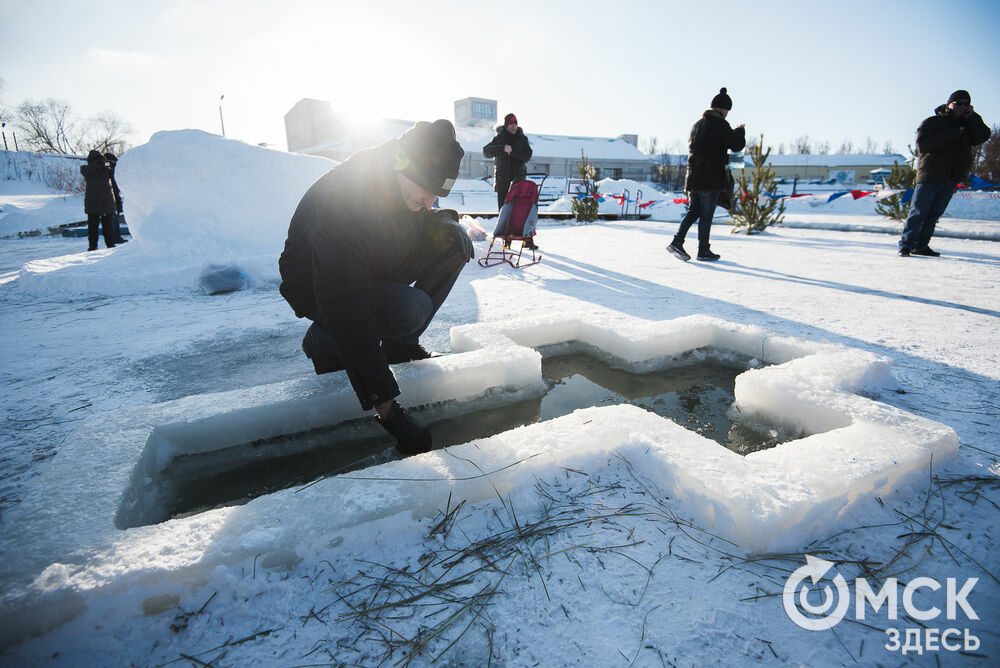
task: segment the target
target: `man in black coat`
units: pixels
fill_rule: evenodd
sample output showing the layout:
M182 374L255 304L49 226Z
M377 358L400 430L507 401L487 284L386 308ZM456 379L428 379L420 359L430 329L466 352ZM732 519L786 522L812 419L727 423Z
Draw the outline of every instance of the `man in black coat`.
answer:
M689 197L688 211L682 220L678 231L666 250L682 261L690 261L690 255L682 249L685 236L693 223L697 218L699 246L696 259L704 261L716 261L721 257L711 251L709 242L712 219L720 192L731 188L728 172L728 151L741 151L745 146L745 127L741 124L734 130L725 119L732 107L732 101L724 86L711 102L711 106L693 126L690 133L685 190Z
M111 183L111 169L106 163L104 155L99 150L90 150L87 159L87 164L80 167L80 171L84 178L86 184L84 205L88 220L88 251L95 251L98 246L98 226L99 224L107 248L115 248L116 235L112 228L113 219L115 212L115 201Z
M397 439L397 446L406 455L431 449L430 431L410 417L394 399L401 393L389 365L432 356L419 343L419 338L449 293L463 267L473 256L472 242L453 211L430 211L438 197L446 197L455 183L463 153L451 122L444 120L419 123L399 137L377 147L359 151L321 177L303 196L290 222L288 237L278 264L282 278L280 290L297 315L313 321L303 340L303 349L318 374L345 369L364 410L375 408L378 422Z
M502 208L512 183L524 180L527 174L526 163L532 158L532 150L526 136L518 125L517 118L512 112L504 117L504 125L496 127L496 135L483 149L484 157L494 159L494 188L497 193L498 209Z
M941 255L928 246L939 218L945 211L961 180L966 178L972 165L974 148L989 139L991 132L979 114L974 111L969 93L964 90L956 90L948 99L947 103L936 108L935 114L922 122L917 131L916 142L919 155L916 183L909 212L899 244L898 256L906 257L913 255L936 257Z

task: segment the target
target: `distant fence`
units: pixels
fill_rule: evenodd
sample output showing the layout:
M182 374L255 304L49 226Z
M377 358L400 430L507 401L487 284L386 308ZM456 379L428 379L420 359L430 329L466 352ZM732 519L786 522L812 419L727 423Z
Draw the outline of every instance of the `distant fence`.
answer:
M50 188L69 193L78 193L85 191L85 183L78 168L86 162L84 157L22 151L0 151L0 181L28 181L42 184Z

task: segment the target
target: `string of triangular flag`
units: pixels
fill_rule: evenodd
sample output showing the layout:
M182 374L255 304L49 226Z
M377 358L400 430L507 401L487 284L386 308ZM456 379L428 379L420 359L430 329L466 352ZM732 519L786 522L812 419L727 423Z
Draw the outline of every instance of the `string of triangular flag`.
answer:
M772 199L807 201L819 203L828 203L848 195L854 200L869 198L879 201L897 195L902 195L901 200L904 204L912 199L914 188L900 189L885 188L876 190L861 190L855 189L822 193L799 193L788 195L772 193L764 193L760 195L760 202ZM667 204L689 204L689 198L680 197L641 201L624 194L610 193L595 193L580 193L576 195L577 199L593 198L602 203L608 199L614 199L620 206L626 203L635 204L640 210ZM1000 191L982 191L975 188L998 187L973 175L973 189L962 185L954 197L976 199L1000 199Z

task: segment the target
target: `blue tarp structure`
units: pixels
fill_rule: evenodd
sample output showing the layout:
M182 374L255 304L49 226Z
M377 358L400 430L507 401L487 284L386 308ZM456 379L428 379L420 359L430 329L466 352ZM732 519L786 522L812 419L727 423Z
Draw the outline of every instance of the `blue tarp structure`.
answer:
M1000 184L992 183L970 173L970 185L971 189L996 188L1000 188Z

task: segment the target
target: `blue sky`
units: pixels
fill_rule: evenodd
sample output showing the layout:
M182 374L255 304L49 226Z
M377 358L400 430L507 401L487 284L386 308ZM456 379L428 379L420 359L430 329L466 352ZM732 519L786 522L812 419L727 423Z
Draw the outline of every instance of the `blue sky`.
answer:
M0 0L0 76L6 81L0 102L12 107L27 99L60 98L84 117L111 109L133 125L137 144L162 129L198 128L218 133L220 96L228 136L285 147L283 116L301 97L321 98L352 115L412 119L453 118L453 101L470 95L498 99L501 114L514 110L526 132L604 136L632 133L680 149L692 124L723 85L735 102L729 119L776 146L804 135L838 146L845 137L862 147L867 137L903 152L920 121L957 88L965 88L989 125L1000 123L1000 2L971 0L856 2L524 2L520 3L370 0L363 2L146 0L142 2L75 2Z

